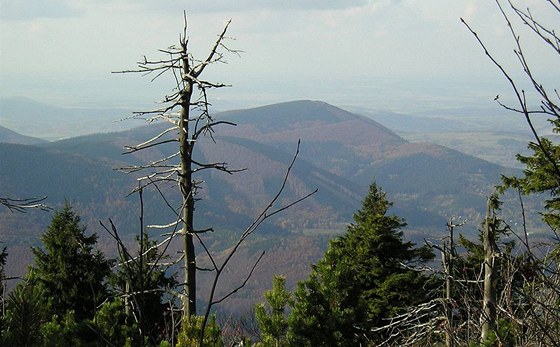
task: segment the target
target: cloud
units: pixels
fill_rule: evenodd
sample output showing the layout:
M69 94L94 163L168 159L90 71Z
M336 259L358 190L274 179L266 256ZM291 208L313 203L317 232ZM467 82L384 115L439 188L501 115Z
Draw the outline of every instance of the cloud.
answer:
M80 11L72 5L70 1L62 0L40 0L24 1L0 0L0 19L5 20L19 21L32 20L40 18L60 18L75 17L80 15Z
M203 1L195 0L174 0L166 2L164 7L161 2L147 2L144 4L157 11L175 10L180 7L191 13L231 12L237 12L255 10L284 10L288 11L297 10L329 10L344 9L362 6L368 3L368 0L287 0L279 1L257 0L238 0L234 1L228 0L207 0Z
M286 0L280 1L258 0L207 0L203 1L197 0L168 0L164 2L157 2L150 0L29 0L22 1L15 0L0 0L0 20L21 21L32 20L42 18L63 18L76 17L92 11L103 10L110 8L146 14L159 14L181 13L184 9L189 13L210 14L210 13L266 11L331 11L352 9L381 2L397 2L401 0Z

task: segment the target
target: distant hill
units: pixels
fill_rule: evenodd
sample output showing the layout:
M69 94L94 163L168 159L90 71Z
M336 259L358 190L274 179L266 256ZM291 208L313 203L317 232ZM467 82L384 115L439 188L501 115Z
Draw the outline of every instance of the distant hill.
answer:
M0 143L24 144L27 145L39 144L47 142L47 141L29 136L25 136L1 126L0 127Z
M289 186L286 191L287 197L299 196L318 188L319 192L302 208L278 220L286 229L317 228L334 229L350 221L370 183L375 180L395 202L394 211L407 219L412 228L417 229L441 224L450 215L460 214L472 217L484 206L484 199L499 181L501 174L511 171L485 161L444 147L426 143L409 143L387 128L368 118L348 112L322 102L310 101L297 101L244 110L230 111L217 114L216 118L235 122L237 127L226 126L216 129L215 144L208 139L201 141L195 154L204 162L228 162L231 168L247 168L246 172L230 175L212 171L201 178L207 183L202 192L201 214L218 214L239 220L245 220L256 213L271 197L294 153L297 141L301 140L300 156L296 164ZM124 146L141 142L161 131L165 124L156 124L119 132L81 136L39 145L45 153L52 155L72 154L75 159L95 164L101 170L109 170L129 164L136 164L174 153L175 147L165 147L131 155L122 155ZM51 188L54 182L44 182L45 176L28 168L15 166L2 174L12 190L54 196L46 191L34 192L20 183L10 182L26 170L38 187ZM63 171L68 165L64 160L60 163L54 157L48 164ZM96 177L84 177L103 187L107 185ZM125 191L134 188L132 177L127 177L129 185L120 190ZM78 199L68 190L66 198ZM112 170L112 175L123 175ZM104 193L96 190L90 194ZM61 191L53 192L59 197ZM74 186L64 183L70 189Z
M516 168L524 168L516 159L517 154L525 155L530 153L526 146L534 138L524 118L505 110L496 104L493 108L462 108L438 110L412 115L407 115L393 112L375 111L364 109L358 111L391 129L411 142L427 142L441 145L491 162L502 166ZM538 134L550 134L550 124L543 118L533 120Z
M512 171L488 162L444 147L426 143L409 143L390 130L369 118L351 113L321 102L299 101L248 110L230 111L218 115L223 118L236 122L238 127L225 128L218 133L247 138L286 151L300 138L302 142L301 158L315 166L352 182L360 187L362 192L374 180L387 191L395 202L395 210L404 209L415 214L423 211L443 217L458 214L468 215L467 209L483 207L484 196L491 193L494 185L499 183L500 175ZM430 225L426 221L406 215L411 223L418 222L422 225Z
M275 194L296 149L297 141L301 140L300 154L280 202L285 203L316 189L320 190L312 198L274 218L262 228L244 251L231 276L239 275L258 250L265 249L276 258L265 261L266 267L258 271L249 284L245 299L249 302L269 286L273 273L290 273L290 284L305 275L310 263L319 257L332 236L343 231L360 205L370 183L375 180L394 203L392 211L409 222L405 236L421 243L423 237L438 236L445 232L445 222L451 215L462 215L472 220L469 231L475 230L483 213L485 198L508 170L494 164L444 147L426 143L410 143L389 129L369 118L317 101L295 101L251 109L230 111L217 114L215 118L235 122L237 126L223 126L215 129L214 140L204 139L196 146L195 159L200 162L227 162L231 168L247 168L243 172L231 175L221 172L204 171L200 193L202 198L197 209L196 228L216 227L213 242L220 247L227 247L226 239L244 229ZM140 164L174 153L176 148L169 146L123 156L123 146L139 143L157 134L168 125L156 124L123 131L75 137L31 146L0 144L0 195L13 197L48 196L47 204L59 207L67 200L73 204L90 231L99 233L102 247L114 251L114 242L99 226L99 221L114 220L120 231L130 239L138 230L138 199L136 195L125 197L137 184L134 177L113 170L128 164ZM32 210L24 216L0 209L0 237L9 247L11 260L20 258L13 271L22 273L25 262L27 245L38 243L38 234L48 226L50 214ZM145 194L146 224L162 223L170 221L171 213L158 197L158 192L149 189ZM168 197L173 205L179 197L172 192Z
M24 97L12 97L8 98L0 98L0 125L24 135L32 136L53 141L74 136L129 129L138 125L138 123L117 121L128 115L129 111L117 109L91 108L66 108L53 106Z

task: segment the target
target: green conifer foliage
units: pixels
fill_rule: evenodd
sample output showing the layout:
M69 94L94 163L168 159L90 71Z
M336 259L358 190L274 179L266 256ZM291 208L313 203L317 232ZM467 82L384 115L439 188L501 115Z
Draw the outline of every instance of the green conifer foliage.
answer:
M281 276L275 275L273 281L273 288L265 292L264 296L270 309L268 311L264 303L258 304L255 309L256 316L262 336L261 346L265 346L278 347L286 345L285 338L288 327L288 320L285 311L288 305L293 305L292 295L285 289L285 277Z
M106 260L101 252L94 249L97 238L96 234L89 236L85 236L85 227L80 226L80 218L67 203L61 211L56 211L47 230L41 237L43 248L31 248L35 258L35 264L30 268L28 276L30 283L41 287L45 292L45 296L48 300L50 313L63 318L68 310L73 310L77 321L92 318L97 308L106 298L105 278L110 274L110 262Z
M38 345L41 339L40 328L45 321L47 316L45 301L44 302L45 294L40 288L27 284L29 283L22 282L16 286L16 288L9 293L7 301L7 325L0 338L0 345L13 346L31 346Z
M354 216L355 223L350 225L344 235L332 240L323 258L313 267L309 279L299 283L295 293L296 301L290 317L288 336L291 344L302 346L352 346L373 344L383 338L371 330L387 323L384 319L393 315L400 309L426 300L428 278L410 267L432 259L434 255L428 247L415 248L413 243L404 241L401 229L406 225L402 219L393 215L386 215L391 203L387 201L385 194L374 183L370 187L361 209Z
M178 336L178 341L175 347L192 347L199 346L199 337L204 319L204 316L191 316L190 318L182 320L181 330ZM223 342L220 335L221 330L218 324L217 325L215 315L211 315L205 330L202 346L217 347L223 347Z
M517 155L518 161L525 165L524 173L524 177L519 178L513 177L503 177L504 188L513 187L521 189L522 193L529 194L535 193L539 194L546 193L549 197L545 202L546 211L543 215L545 222L551 226L556 231L560 230L560 145L554 143L545 137L540 138L540 145L535 142L530 142L528 147L534 154L527 156ZM556 133L560 132L560 121L552 122L554 126L552 131Z
M127 317L124 305L120 298L115 299L104 302L97 312L94 320L96 332L100 335L100 340L109 341L116 346L133 346L142 345L138 331L138 327L137 323Z

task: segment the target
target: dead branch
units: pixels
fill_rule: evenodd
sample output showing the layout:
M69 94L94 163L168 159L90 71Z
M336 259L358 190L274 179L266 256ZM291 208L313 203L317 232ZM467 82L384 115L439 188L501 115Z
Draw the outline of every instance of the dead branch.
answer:
M15 212L25 213L30 209L38 209L44 211L49 211L53 209L47 205L42 203L47 199L47 196L40 198L31 198L17 199L0 197L0 205L7 207L10 211Z

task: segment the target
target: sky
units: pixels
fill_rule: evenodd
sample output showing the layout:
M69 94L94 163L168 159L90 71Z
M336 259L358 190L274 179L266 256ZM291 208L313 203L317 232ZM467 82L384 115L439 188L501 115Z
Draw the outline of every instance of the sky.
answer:
M508 85L460 20L464 18L477 32L492 52L517 79L519 68L513 53L513 41L495 2L491 0L183 0L152 1L139 0L0 0L0 97L24 96L53 105L67 107L106 107L141 108L162 99L173 87L172 80L164 78L152 82L145 76L115 74L110 72L134 68L143 55L154 60L165 57L157 50L177 43L183 28L183 11L187 12L190 49L196 57L205 57L227 21L231 19L226 42L229 48L242 51L239 55L226 54L227 64L215 65L206 70L205 79L232 85L209 95L216 108L245 108L298 99L322 100L338 106L414 113L431 109L475 106L494 107L493 96L509 94ZM560 83L560 69L549 68L556 58L526 30L519 33L537 74L556 88ZM550 10L543 0L519 0L522 8L529 6L535 16L550 20Z

